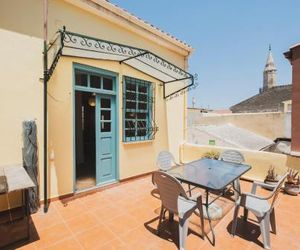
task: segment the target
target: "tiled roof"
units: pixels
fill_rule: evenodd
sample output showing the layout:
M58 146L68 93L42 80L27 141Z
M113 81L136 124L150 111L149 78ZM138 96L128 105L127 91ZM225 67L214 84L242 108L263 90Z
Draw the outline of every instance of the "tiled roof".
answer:
M218 146L232 147L244 149L256 150L260 150L274 143L272 140L257 134L251 131L241 128L229 123L219 125L203 125L190 127L188 131L188 142L197 144L206 145L208 143L206 139L208 137L212 139L216 138Z
M266 112L275 112L280 111L281 106L283 101L291 100L292 89L292 85L283 85L279 86L276 86L251 97L229 108L234 113L245 113Z

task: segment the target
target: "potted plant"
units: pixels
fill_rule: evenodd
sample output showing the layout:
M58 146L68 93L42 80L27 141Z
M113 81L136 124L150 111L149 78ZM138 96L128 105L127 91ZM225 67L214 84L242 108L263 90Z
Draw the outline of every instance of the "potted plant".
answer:
M275 188L275 186L279 180L281 176L277 174L276 174L275 170L275 166L271 165L269 168L266 176L264 182L267 184L273 185ZM273 188L271 187L264 187L269 190L273 190Z
M284 185L284 188L285 192L291 195L298 195L300 191L300 181L299 172L293 169L289 169L288 172L287 179Z
M203 158L216 159L216 160L219 159L220 153L216 151L212 151L214 150L210 151L209 151L203 154Z
M276 182L277 184L279 178L275 171L275 167L271 165L272 166L270 166L264 181L267 184L276 185Z

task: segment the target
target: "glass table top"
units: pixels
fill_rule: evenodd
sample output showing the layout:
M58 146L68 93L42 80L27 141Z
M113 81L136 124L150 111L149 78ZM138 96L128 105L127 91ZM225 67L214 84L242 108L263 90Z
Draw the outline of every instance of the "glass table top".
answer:
M221 190L230 184L236 179L251 169L250 165L231 163L223 161L204 158L204 159L197 160L180 166L175 167L167 171L167 173L175 177L179 180L205 189L216 190Z

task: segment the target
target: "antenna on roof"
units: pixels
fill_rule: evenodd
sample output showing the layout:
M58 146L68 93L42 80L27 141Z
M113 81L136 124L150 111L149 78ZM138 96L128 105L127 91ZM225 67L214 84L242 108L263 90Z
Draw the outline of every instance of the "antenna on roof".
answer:
M269 44L269 51L271 51L271 44Z

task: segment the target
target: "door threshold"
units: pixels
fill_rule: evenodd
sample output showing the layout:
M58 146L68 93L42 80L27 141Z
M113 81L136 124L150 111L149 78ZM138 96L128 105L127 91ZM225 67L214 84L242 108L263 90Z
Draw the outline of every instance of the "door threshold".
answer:
M75 191L74 194L81 194L87 192L91 192L99 190L103 188L106 188L111 185L119 183L119 181L118 180L115 180L111 181L99 184L92 187L90 187L78 190Z

